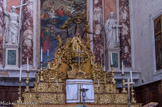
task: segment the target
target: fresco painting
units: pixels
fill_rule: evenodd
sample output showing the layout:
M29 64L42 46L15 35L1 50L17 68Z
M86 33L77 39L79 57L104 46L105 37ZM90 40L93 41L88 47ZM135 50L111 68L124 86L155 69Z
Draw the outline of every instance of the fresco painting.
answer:
M75 33L79 33L82 32L83 28L82 30L83 26L82 25L78 25L78 29L76 31L78 32L75 32L75 25L72 23L70 23L68 30L68 34L66 29L60 29L60 28L68 18L72 18L73 15L77 12L78 12L77 8L80 7L80 12L85 14L85 21L86 19L86 14L87 10L86 9L86 5L87 1L85 0L41 0L40 21L41 20L40 44L40 48L42 48L43 52L43 67L46 67L48 61L47 60L47 55L49 49L49 60L50 62L53 58L58 46L57 36L60 35L62 39L63 43L65 43L65 42L68 37L72 38L73 37Z

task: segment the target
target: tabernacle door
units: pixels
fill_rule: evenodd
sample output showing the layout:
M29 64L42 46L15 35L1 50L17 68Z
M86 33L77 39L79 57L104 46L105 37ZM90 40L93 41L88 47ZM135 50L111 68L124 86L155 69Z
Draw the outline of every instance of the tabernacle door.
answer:
M86 93L86 103L94 103L94 93L93 80L88 80L82 79L84 80L78 79L68 79L70 80L66 80L66 103L82 103L83 98L82 96L82 92L79 90L82 89L84 87L85 89L85 86L88 90Z

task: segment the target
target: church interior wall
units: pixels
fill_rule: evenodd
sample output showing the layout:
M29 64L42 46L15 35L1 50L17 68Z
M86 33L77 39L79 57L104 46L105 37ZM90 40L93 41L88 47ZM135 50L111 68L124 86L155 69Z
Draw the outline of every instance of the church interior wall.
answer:
M125 65L127 68L125 69L126 73L125 76L126 78L130 76L129 72L132 68L134 73L133 77L136 82L137 80L136 86L143 86L141 85L152 83L161 79L162 79L162 70L158 71L156 69L155 60L155 56L154 29L154 25L153 20L157 17L162 14L162 0L156 0L156 3L152 0L93 0L88 0L89 17L90 29L95 34L90 34L91 41L91 50L95 53L98 63L101 63L101 59L104 60L104 44L103 42L104 40L102 20L106 21L111 11L115 12L115 17L120 19L118 19L123 27L121 30L122 43L121 50L121 60L124 60ZM39 0L32 0L32 4L28 6L23 8L23 25L22 52L19 54L22 55L22 64L24 72L22 74L22 86L26 85L25 81L26 79L26 56L29 56L30 69L31 71L29 75L31 79L30 80L30 86L33 86L33 82L35 77L35 71L39 70L40 60L40 39L39 12ZM16 97L10 98L16 100L17 100L18 94L17 96L18 83L19 69L10 70L3 68L3 63L2 63L4 59L3 54L3 21L3 9L2 2L5 0L0 0L0 86L6 86L4 87L0 87L0 94L5 92L4 96L11 94ZM7 0L7 6L8 4L7 10L10 10L11 6L16 5L20 5L20 0ZM117 82L121 82L121 70L118 71L120 72L116 71L115 78ZM104 10L105 14L103 16L103 10L102 5L103 1L105 6ZM138 90L141 90L137 87L137 94L139 95L142 94ZM148 88L144 87L142 93ZM26 2L30 0L24 0ZM19 14L19 8L17 12ZM140 75L137 74L140 73Z
M154 71L153 67L154 63L152 62L153 58L153 44L151 30L152 30L151 26L151 15L161 9L160 5L161 1L157 2L146 1L150 3L144 4L147 2L145 1L132 1L130 3L134 4L132 6L132 13L130 14L132 19L130 19L133 27L133 29L131 33L132 39L135 42L131 44L132 46L133 44L133 50L134 58L133 56L134 61L132 61L134 67L133 69L138 72L138 71L141 72L141 77L143 77L143 79L139 80L139 85L144 83L146 82L150 82L155 78L154 74L153 70ZM25 30L27 31L31 30L32 32L32 36L28 35L32 42L32 44L30 44L29 40L26 45L29 45L28 49L30 50L28 50L24 49L25 45L23 48L23 52L22 53L23 57L22 61L24 65L24 71L26 66L26 64L25 66L26 60L25 55L26 57L28 53L30 57L31 56L30 60L31 68L32 70L36 70L39 66L39 56L38 58L39 52L39 41L39 13L38 8L39 8L38 4L38 0L37 1L33 1L32 6L27 6L29 10L31 15L31 19L29 20L33 20L35 21L30 22L30 26ZM120 10L124 7L124 5L126 9L130 1L126 0L125 2L116 0L115 2L109 3L111 1L105 1L104 3L106 11L107 9L109 10L105 12L105 20L107 19L110 11L113 11L116 15L117 17L116 9L117 9L116 5L117 1L121 4L119 6L120 12L120 18L124 18L124 15L129 15L129 10L129 9L124 10ZM98 42L92 44L95 53L95 49L96 53L99 58L97 59L100 60L100 55L101 50L98 49L103 49L103 45L101 41L103 41L103 37L102 35L100 39L102 39ZM89 7L92 12L92 7L95 9L93 13L94 16L95 16L95 11L97 12L98 11L102 11L102 1L101 3L99 2L93 1L93 5L94 6ZM128 53L128 57L126 60L131 63L130 39L127 41L129 42L129 46L124 48L124 51ZM94 18L94 22L91 22L90 27L91 25L91 30L93 30L92 26L94 26L94 31L100 30L102 30L95 26L98 26L100 19L95 20ZM94 39L100 36L94 36L93 40L97 40L98 39ZM3 74L8 75L13 73L8 73L4 72ZM14 2L17 3L13 5L16 5L20 3L21 2ZM95 7L97 5L95 4L100 5L99 7ZM102 18L102 14L98 17ZM129 21L129 16L125 16L127 17ZM94 46L99 46L98 48L94 48L96 47ZM126 10L127 14L124 13ZM30 49L30 45L33 45L32 46ZM147 62L146 66L144 64ZM150 8L150 7L154 7L155 8ZM89 13L90 16L92 13ZM96 30L95 29L96 27L98 29ZM155 6L155 5L159 5L159 6ZM129 26L128 24L128 28L129 30ZM144 45L141 43L145 43ZM18 74L18 72L14 74ZM22 38L25 39L25 38L26 37ZM98 34L101 35L103 34ZM129 33L128 36L129 38ZM100 42L101 44L98 43ZM95 44L97 43L98 45Z
M121 27L122 25L121 32L120 40L121 58L121 62L122 60L126 68L127 67L132 67L132 58L131 54L132 56L131 49L131 42L130 27L130 11L129 7L130 1L128 0L119 0L119 20Z
M89 15L90 25L90 30L95 33L94 34L90 34L91 40L93 40L93 42L91 42L91 50L95 53L98 63L101 63L101 58L103 62L104 56L104 51L103 53L104 47L104 36L102 27L103 27L102 23L103 19L107 20L108 16L112 10L115 14L115 17L119 20L124 27L121 32L122 36L124 39L125 44L122 45L122 51L121 49L122 56L121 60L124 60L125 66L128 67L126 71L128 75L126 76L129 76L129 72L131 68L131 44L130 40L129 21L129 0L123 0L125 1L119 0L115 0L112 2L109 0L97 1L99 0L88 0ZM23 34L22 41L22 52L20 52L20 56L23 59L19 61L22 62L23 71L24 70L26 69L26 56L29 56L30 70L35 71L39 68L40 54L40 48L39 32L40 28L39 27L39 0L25 0L24 3L29 2L27 1L32 1L32 3L27 6L23 7L23 31L22 36ZM18 77L19 69L14 69L14 71L9 70L1 68L4 75L2 76L11 77ZM114 76L118 79L122 78L118 76L121 74L117 72L118 73ZM104 3L105 9L104 7L105 13L103 16L103 10L102 5ZM11 1L12 5L18 5L16 4L21 2L19 2L12 2ZM134 79L138 79L138 75L134 75ZM35 72L32 72L31 73L33 76L34 78ZM24 78L25 76L25 72L24 72L23 76ZM105 16L104 18L102 17ZM120 15L120 20L119 18Z
M106 21L111 11L115 12L115 17L120 16L120 23L123 27L121 33L123 39L123 43L121 49L122 54L121 59L125 61L125 66L128 67L124 70L128 73L124 76L129 77L129 72L132 67L134 74L135 74L133 78L138 81L136 86L140 86L146 84L162 79L162 70L157 72L155 64L154 35L152 32L154 31L153 26L154 26L153 21L158 15L162 14L162 0L156 0L156 3L152 0L112 0L104 0L104 4L105 6L104 10L106 10L103 18L103 10L102 6L103 0L88 0L89 6L89 16L90 30L95 33L90 35L90 39L95 42L91 42L91 49L95 54L99 63L101 63L101 59L104 59L103 53L104 47L103 40L104 42L104 37L102 33L103 32L102 25L102 18ZM26 56L30 56L30 71L31 83L34 81L35 76L35 72L39 69L40 55L39 32L40 28L39 23L39 0L32 0L32 5L28 6L23 9L24 16L23 17L23 24L24 26L22 36L23 34L22 43L22 62L24 73L23 71L22 78L23 81L21 86L25 86L26 70ZM2 12L3 12L2 4L3 0L0 0L0 81L0 86L18 86L19 69L9 70L3 68L3 63L2 63L4 59L2 50L3 38L2 34L3 26L2 28L3 22L3 16ZM11 6L20 4L20 0L15 1L11 0L7 0L9 7L6 9L10 10ZM117 82L121 82L121 73L117 71L115 75ZM118 3L119 7L115 4ZM25 0L26 2L30 0ZM140 72L140 75L137 74ZM30 84L31 87L33 84ZM30 16L30 18L26 17ZM18 92L14 91L16 93ZM18 12L19 14L19 9Z
M157 12L161 11L162 7L161 8L162 2L161 0L156 0L156 2L151 0L132 0L132 9L131 18L132 18L130 23L132 24L131 27L132 28L131 32L133 41L134 41L132 45L133 47L134 56L133 60L134 64L134 69L135 69L140 72L141 72L140 78L138 82L138 86L139 85L147 84L154 81L159 80L162 78L162 72L160 71L156 71L155 61L155 52L154 33L153 34L154 30L153 18L157 16L154 15L158 13Z
M32 80L35 76L35 73L38 68L38 61L39 49L37 44L39 44L39 22L38 5L38 0L33 0L35 1L29 0L25 0L24 3L29 2L29 4L28 6L24 6L22 10L22 25L23 25L22 29L23 29L21 34L22 36L21 40L20 47L22 51L19 51L19 58L17 59L19 63L18 64L19 67L22 66L22 70L24 71L22 74L22 78L26 77L26 65L27 67L26 60L27 55L29 58L30 68L31 72L30 73L31 81L34 81ZM2 36L3 34L4 27L3 23L1 23L2 27L0 38L1 42L0 40L0 76L2 81L0 82L1 86L18 86L18 79L17 79L19 76L19 68L15 68L11 67L4 68L5 56L4 49L2 49L4 42L4 37ZM7 10L10 11L11 6L19 6L20 4L20 0L15 1L11 0L6 0L7 7ZM3 15L4 8L3 7L3 3L5 0L1 0L2 4L0 3L2 6L0 6L2 15ZM18 8L16 12L19 16L20 12L20 9ZM3 17L1 17L1 22L4 22ZM25 82L21 84L25 84ZM12 80L13 78L14 82Z

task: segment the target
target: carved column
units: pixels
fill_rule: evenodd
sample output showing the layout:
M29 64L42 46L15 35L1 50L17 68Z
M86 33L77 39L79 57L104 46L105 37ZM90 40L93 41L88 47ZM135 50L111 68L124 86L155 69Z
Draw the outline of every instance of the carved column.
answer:
M0 0L0 64L2 64L2 58L3 54L2 56L3 49L2 47L3 41L3 0Z

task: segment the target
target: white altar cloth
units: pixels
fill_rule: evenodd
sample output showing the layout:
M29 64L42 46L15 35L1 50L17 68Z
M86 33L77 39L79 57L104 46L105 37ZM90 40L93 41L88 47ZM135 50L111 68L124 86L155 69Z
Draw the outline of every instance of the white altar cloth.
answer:
M89 103L93 103L94 101L94 93L93 80L77 79L68 79L70 80L66 80L66 103L81 103L82 101L82 92L79 90L82 89L84 87L85 89L85 86L88 90L86 93L86 102Z

